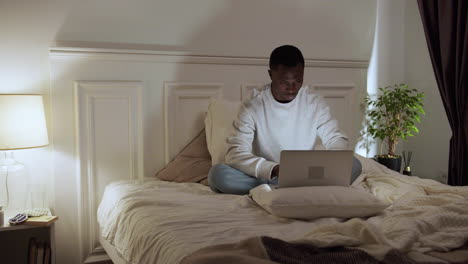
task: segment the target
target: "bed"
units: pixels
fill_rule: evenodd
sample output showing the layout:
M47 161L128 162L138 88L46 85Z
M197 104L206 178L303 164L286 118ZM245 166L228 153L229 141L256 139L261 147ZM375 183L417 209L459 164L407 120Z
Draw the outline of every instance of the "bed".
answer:
M252 263L277 260L284 256L273 257L250 251L258 246L263 254L267 243L261 238L280 239L275 243L290 242L323 249L335 249L339 246L345 246L349 249L358 249L378 259L388 261L409 260L443 263L468 261L468 251L458 250L450 254L446 253L463 247L468 238L468 187L449 187L436 181L404 176L389 170L370 159L359 157L363 165L363 173L353 185L371 192L380 199L390 202L392 205L376 216L367 218L323 218L307 221L276 217L263 210L249 195L239 196L213 193L208 187L198 183L179 183L163 181L156 178L131 181L121 181L110 184L107 188L98 211L98 219L101 229L101 241L105 248L114 253L114 263L180 263L183 259L187 263L226 263L234 258L237 263ZM294 252L285 252L296 257L301 251L296 248ZM329 256L329 261L336 261L340 259L336 256ZM311 252L309 248L300 247L302 251ZM288 248L282 245L280 249Z
M329 252L330 248L341 254L342 250L359 249L359 256L381 259L389 252L419 260L463 262L466 252L462 249L468 237L467 188L449 187L435 181L403 176L388 170L369 159L360 157L364 170L354 187L392 204L379 215L368 218L322 218L306 221L273 216L256 203L252 197L215 194L206 185L206 174L214 159L208 150L210 143L195 139L207 138L200 133L205 127L204 120L213 98L238 103L267 81L268 58L194 56L185 53L77 48L54 48L50 50L52 83L51 94L53 131L55 148L54 163L56 178L56 210L63 220L56 225L58 260L77 255L81 263L101 261L111 258L114 263L206 263L224 257L236 259L231 263L260 263L283 262L276 258L291 258L288 252L272 257L278 248L308 248L308 252ZM365 96L367 61L338 60L306 60L305 82L324 98L353 145L357 144L362 116L359 99Z
M388 263L417 261L443 263L448 260L454 262L453 255L464 255L463 251L447 254L442 254L463 247L468 238L468 187L450 187L437 181L405 176L388 169L371 159L356 154L364 170L351 187L308 187L273 190L266 185L255 188L247 195L240 196L214 193L206 184L206 178L211 165L223 162L228 131L237 113L238 103L218 99L210 102L206 113L204 131L198 135L160 171L154 177L131 181L116 181L107 186L100 204L97 217L101 233L100 243L120 262L125 263L303 263L323 262L334 263L377 261ZM264 196L279 192L274 202L265 201ZM361 215L355 212L371 208L375 211ZM370 195L359 200L355 195L364 192ZM343 196L339 194L353 190ZM304 209L311 212L305 215Z

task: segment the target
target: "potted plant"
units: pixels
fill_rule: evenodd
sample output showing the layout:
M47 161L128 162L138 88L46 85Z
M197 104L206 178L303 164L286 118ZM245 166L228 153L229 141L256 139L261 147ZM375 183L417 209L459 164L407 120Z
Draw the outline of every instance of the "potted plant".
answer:
M414 136L414 134L419 132L415 124L420 121L420 115L425 113L423 107L423 100L424 94L419 92L415 89L411 89L405 84L396 84L398 85L388 86L384 88L379 88L380 94L374 97L369 96L365 97L367 126L365 134L369 135L374 138L378 138L382 142L386 142L388 147L387 154L376 155L376 160L389 168L399 172L401 167L401 156L395 154L396 148L401 139L406 140L408 136Z

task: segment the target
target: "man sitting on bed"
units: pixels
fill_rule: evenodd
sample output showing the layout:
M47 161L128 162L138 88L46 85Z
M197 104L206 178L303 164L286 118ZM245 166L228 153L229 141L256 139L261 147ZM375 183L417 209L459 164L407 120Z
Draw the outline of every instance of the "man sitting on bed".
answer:
M331 118L329 108L322 97L317 96L308 86L303 86L304 60L301 50L288 44L275 49L270 56L268 72L272 82L251 99L242 103L236 120L233 124L234 134L227 139L228 147L226 155L226 164L219 164L212 167L208 176L209 185L216 192L235 194L248 194L250 189L264 183L276 184L278 178L280 154L282 150L313 150L318 135L326 149L331 150L348 149L348 139L339 131L337 121ZM355 157L353 161L352 180L356 179L361 172L361 164Z

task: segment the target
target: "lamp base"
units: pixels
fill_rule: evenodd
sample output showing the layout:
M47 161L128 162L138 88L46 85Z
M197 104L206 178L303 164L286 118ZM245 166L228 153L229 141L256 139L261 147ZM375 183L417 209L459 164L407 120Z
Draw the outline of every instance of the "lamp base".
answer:
M2 206L9 209L13 208L11 203L12 199L11 194L13 193L9 190L10 184L11 179L9 179L9 173L22 170L26 166L19 162L14 159L14 155L12 151L5 151L2 153L0 153L0 171L3 172L4 176L2 174L2 181L0 184L0 202ZM24 192L29 193L29 190L21 190L23 194ZM19 207L16 203L13 203L14 206ZM17 179L13 179L15 181Z
M7 172L7 171L12 172L16 171L21 170L25 167L24 164L21 163L16 160L15 161L14 155L12 151L6 151L1 155L0 160L0 170Z

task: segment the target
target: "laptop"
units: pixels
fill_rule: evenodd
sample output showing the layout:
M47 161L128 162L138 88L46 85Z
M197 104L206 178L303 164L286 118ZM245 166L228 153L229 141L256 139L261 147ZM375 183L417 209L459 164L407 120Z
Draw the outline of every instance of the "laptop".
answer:
M297 187L308 186L349 186L351 183L352 161L354 152L351 150L283 150L280 155L280 166L278 183L277 188Z

